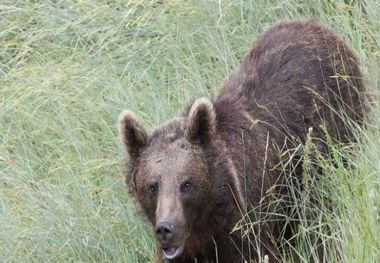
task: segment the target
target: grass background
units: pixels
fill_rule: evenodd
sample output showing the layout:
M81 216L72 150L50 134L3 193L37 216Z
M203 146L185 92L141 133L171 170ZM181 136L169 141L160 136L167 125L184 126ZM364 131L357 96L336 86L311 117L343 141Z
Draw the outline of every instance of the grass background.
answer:
M15 1L1 0L0 5L0 262L149 262L153 257L154 248L148 225L139 216L131 199L127 195L121 172L121 163L124 153L117 140L116 124L118 113L125 108L131 109L140 115L149 129L174 116L193 98L202 95L215 97L222 82L239 63L247 48L258 35L275 22L284 19L314 17L333 28L348 41L361 59L370 92L375 99L372 121L366 131L358 131L361 142L350 148L333 148L334 155L331 160L323 160L325 178L312 191L333 204L334 212L330 213L322 204L317 207L313 218L304 217L297 244L291 251L305 263L315 249L309 233L318 233L323 239L331 262L339 261L335 255L340 255L342 262L380 262L380 122L378 102L380 77L380 3L376 0L357 1L353 0L321 1L308 0L206 1L101 1L95 0L67 1ZM346 168L339 160L344 154L352 165ZM294 261L290 255L288 262Z

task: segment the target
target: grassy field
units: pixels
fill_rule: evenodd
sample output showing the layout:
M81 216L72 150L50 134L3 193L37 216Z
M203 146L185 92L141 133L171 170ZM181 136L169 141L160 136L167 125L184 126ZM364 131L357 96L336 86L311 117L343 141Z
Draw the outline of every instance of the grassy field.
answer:
M250 43L271 24L282 19L313 17L330 26L348 41L361 59L369 90L378 103L380 80L380 4L377 0L357 1L353 0L321 1L304 0L242 1L200 1L180 3L176 1L96 1L92 0L72 1L15 1L1 0L0 5L0 262L149 262L154 256L154 247L148 225L141 218L131 199L127 195L121 169L124 152L118 143L116 124L118 113L125 108L136 111L150 129L177 114L192 98L202 95L211 97L216 95L222 82L239 63ZM334 210L332 214L323 204L309 209L306 203L304 207L310 218L303 218L300 233L287 261L293 263L295 256L307 263L315 248L309 234L316 234L322 237L331 262L351 262L380 262L380 111L375 102L372 120L366 131L357 131L360 142L351 147L332 148L333 156L321 164L325 173L324 179L311 191L322 200L328 199ZM340 160L341 155L345 155L351 165L347 168Z

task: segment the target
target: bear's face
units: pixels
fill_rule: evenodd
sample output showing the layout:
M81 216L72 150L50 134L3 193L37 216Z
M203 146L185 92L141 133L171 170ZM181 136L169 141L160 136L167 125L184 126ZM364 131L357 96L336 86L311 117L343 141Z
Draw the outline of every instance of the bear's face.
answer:
M198 147L192 145L183 138L182 138L158 148L148 146L145 152L143 153L136 171L135 179L136 195L142 207L155 228L156 236L162 247L164 255L170 259L180 254L184 248L187 237L192 235L192 231L191 227L206 205L210 195L207 165L202 157L202 153Z
M188 116L174 120L155 131L149 136L132 112L127 111L122 113L119 120L119 131L123 142L130 157L127 179L130 188L154 227L157 239L166 258L171 259L179 256L184 249L194 248L194 234L197 223L207 212L207 205L210 201L211 196L208 164L204 155L204 149L211 140L215 129L215 114L212 103L205 99L199 99L193 105Z

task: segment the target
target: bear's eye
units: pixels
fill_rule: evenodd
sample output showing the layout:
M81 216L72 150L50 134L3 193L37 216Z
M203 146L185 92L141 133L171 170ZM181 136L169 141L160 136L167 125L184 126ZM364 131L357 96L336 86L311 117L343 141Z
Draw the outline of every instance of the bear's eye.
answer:
M186 192L192 189L193 185L190 181L184 181L186 182L182 183L180 189L181 187L181 191Z
M149 194L152 196L156 195L158 191L158 184L156 183L152 184L151 183L148 187Z

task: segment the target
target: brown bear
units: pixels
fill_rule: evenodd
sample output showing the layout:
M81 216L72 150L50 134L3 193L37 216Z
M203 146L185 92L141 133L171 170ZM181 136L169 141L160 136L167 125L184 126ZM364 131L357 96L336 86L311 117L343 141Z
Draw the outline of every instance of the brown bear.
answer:
M323 137L326 131L337 142L348 142L352 137L349 125L362 122L365 107L363 79L358 60L349 47L333 32L314 20L281 22L271 27L259 38L248 52L238 70L233 73L223 86L219 95L213 100L199 98L180 116L161 126L149 135L131 110L122 112L119 118L119 133L128 154L126 179L131 193L138 201L154 228L157 244L157 259L160 263L164 257L171 262L246 262L279 261L275 230L271 221L277 213L277 194L283 192L281 174L276 167L280 162L280 153L305 142L307 135L311 132L316 144L323 150ZM235 228L240 219L248 223L245 228Z

